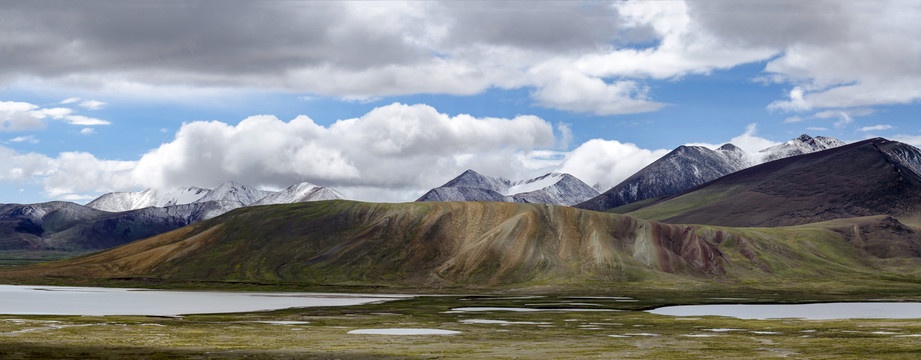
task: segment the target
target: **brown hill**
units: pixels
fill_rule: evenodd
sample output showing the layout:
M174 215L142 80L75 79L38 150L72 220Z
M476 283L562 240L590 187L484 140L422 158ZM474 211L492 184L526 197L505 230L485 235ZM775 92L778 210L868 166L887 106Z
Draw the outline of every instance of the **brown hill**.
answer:
M484 202L450 202L395 204L375 204L339 201L244 208L207 221L99 253L52 263L0 270L0 279L19 282L76 282L139 277L165 283L210 281L276 284L406 287L458 287L462 288L551 286L559 288L611 286L615 284L644 282L660 285L716 281L851 279L904 271L884 259L889 257L910 258L909 264L918 258L921 240L914 229L903 225L887 228L874 225L886 219L863 219L860 224L843 223L826 226L776 229L747 229L670 225L625 216L550 205ZM881 246L868 239L895 231L912 231L900 243Z

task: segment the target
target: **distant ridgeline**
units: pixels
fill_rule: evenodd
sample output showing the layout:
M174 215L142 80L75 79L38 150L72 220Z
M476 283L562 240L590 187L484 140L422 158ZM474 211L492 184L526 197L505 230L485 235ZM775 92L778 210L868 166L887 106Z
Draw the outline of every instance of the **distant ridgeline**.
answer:
M533 179L514 181L498 177L485 176L473 170L468 170L441 186L429 191L415 201L488 201L553 204L558 205L574 205L598 195L598 191L570 174L560 173L550 173Z
M779 159L820 151L844 145L842 141L833 138L818 136L814 138L805 134L787 142L767 148L755 153L748 153L732 144L726 144L715 150L701 146L680 146L617 185L598 196L576 205L580 208L599 211L603 211L643 200L677 194L725 175L759 164Z
M83 252L109 248L170 231L203 220L215 217L237 208L253 205L263 205L337 199L343 199L342 195L332 189L302 182L279 192L264 191L231 181L227 182L212 190L195 187L108 193L92 201L85 206L73 203L59 201L35 204L0 204L0 251L64 251Z
M112 213L64 202L29 205L3 205L0 224L5 250L28 245L35 249L99 249L125 243L125 238L145 239L98 253L48 264L0 269L0 278L12 281L83 279L141 278L165 283L202 282L296 285L479 289L541 286L549 290L590 289L626 283L653 287L704 284L749 284L808 287L818 283L890 285L894 282L915 286L921 279L914 267L921 258L921 152L911 145L879 138L833 147L830 139L801 137L753 157L728 144L716 150L684 146L637 174L647 176L672 166L672 180L722 167L731 158L742 168L680 192L618 207L621 214L580 209L562 205L528 204L526 196L561 196L574 178L562 173L517 182L468 171L419 200L442 200L441 194L455 194L466 200L487 194L497 201L432 201L396 204L363 203L339 200L272 206L252 206L211 218L231 207L304 199L291 194L327 194L307 185L285 193L268 194L231 183L211 191L194 188L104 196L90 204L130 208L144 204L167 205Z

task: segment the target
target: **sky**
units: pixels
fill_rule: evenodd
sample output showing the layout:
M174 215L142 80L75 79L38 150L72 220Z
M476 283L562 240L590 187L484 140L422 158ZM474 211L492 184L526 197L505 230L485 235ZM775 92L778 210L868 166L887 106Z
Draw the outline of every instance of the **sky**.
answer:
M214 187L229 179L273 191L303 181L334 188L353 200L409 202L467 170L519 180L554 171L571 173L591 185L608 189L681 144L716 146L729 142L753 152L804 134L830 136L849 142L879 136L921 146L921 3L914 1L783 1L687 0L631 1L126 1L0 1L0 203L33 203L60 199L84 203L106 192L182 186Z

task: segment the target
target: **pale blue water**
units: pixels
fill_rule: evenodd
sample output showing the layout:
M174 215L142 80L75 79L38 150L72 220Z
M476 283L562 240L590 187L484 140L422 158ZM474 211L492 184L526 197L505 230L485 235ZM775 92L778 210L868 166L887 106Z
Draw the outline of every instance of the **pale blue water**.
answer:
M838 302L834 303L796 304L730 304L669 306L647 311L655 314L677 316L724 316L747 319L796 318L818 320L853 319L906 319L921 318L921 303L911 302Z
M0 285L0 314L33 315L132 315L173 316L185 314L246 312L302 307L359 305L374 302L395 300L410 297L406 295L380 295L313 293L274 293L207 291L176 291L118 288Z

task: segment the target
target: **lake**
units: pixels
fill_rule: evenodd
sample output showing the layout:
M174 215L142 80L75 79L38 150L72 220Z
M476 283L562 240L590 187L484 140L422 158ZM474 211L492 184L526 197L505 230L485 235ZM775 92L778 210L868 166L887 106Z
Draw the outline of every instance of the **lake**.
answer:
M815 320L861 319L906 319L921 318L921 303L911 302L836 302L832 303L794 304L730 304L670 306L649 310L650 313L674 316L725 316L744 319L797 318Z
M314 293L197 291L181 291L116 288L0 285L0 314L23 315L86 315L90 316L121 315L174 316L185 314L222 313L261 311L303 307L336 306L346 306L397 300L413 297L409 295L393 295Z

